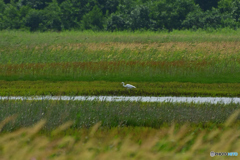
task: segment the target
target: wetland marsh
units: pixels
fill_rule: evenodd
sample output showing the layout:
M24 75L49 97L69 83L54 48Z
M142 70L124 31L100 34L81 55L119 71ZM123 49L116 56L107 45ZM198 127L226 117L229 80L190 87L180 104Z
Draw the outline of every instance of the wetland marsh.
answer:
M93 32L89 31L81 32L56 32L33 33L18 31L0 31L0 96L4 98L0 102L0 152L7 156L10 152L9 148L21 148L37 155L42 152L42 148L49 148L49 154L43 154L50 159L61 158L76 158L80 155L86 159L103 158L109 158L117 154L119 159L127 158L184 159L208 159L210 151L232 151L240 153L239 130L239 112L240 106L238 101L229 101L225 103L217 102L218 97L229 100L240 97L240 30L224 30L210 33L203 31L175 31L167 33L155 32ZM179 98L188 96L206 98L211 100L203 102L177 101L146 102L136 101L123 101L121 97L127 96L133 98L137 96L152 97L159 99L166 97L174 97ZM93 96L97 97L101 96L105 97L118 96L121 100L109 101L105 98L89 100L85 99L77 100L70 99L77 96L88 97ZM124 81L138 87L133 90L127 90L120 84ZM43 97L61 97L69 97L65 100L57 100L43 99ZM11 100L11 96L18 97L20 100ZM25 97L38 97L39 99L28 99ZM81 148L81 153L77 150Z

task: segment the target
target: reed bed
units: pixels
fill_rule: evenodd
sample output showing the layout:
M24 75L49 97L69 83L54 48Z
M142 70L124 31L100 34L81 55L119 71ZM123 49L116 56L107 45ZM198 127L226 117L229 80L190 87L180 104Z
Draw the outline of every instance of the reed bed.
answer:
M144 128L141 127L137 128L125 127L127 128L114 128L106 130L101 129L101 123L97 123L88 131L83 130L75 131L73 135L68 131L70 126L72 125L72 122L67 122L51 132L50 137L39 133L47 121L42 120L30 127L26 128L22 128L16 131L9 133L1 133L0 140L1 153L0 158L12 160L17 159L55 159L59 160L64 159L84 159L88 160L95 159L164 159L211 159L210 154L211 151L220 152L240 152L239 137L240 132L238 127L234 124L240 110L238 110L226 120L222 128L204 129L198 129L191 127L187 124L177 127L174 124L169 127L164 127L160 129ZM14 117L9 117L0 123L0 129ZM227 159L231 157L222 156L221 159Z
M27 127L32 125L42 119L46 119L46 125L44 125L43 129L48 130L53 130L58 126L68 121L73 121L72 129L75 129L92 127L96 123L100 121L102 122L102 126L107 128L128 126L137 127L148 127L159 128L165 125L169 126L172 123L183 124L187 122L201 128L208 127L221 126L228 117L238 109L240 109L240 104L236 103L225 104L221 103L216 104L206 103L191 103L183 102L179 103L167 102L147 102L118 102L110 102L94 100L95 101L88 101L87 99L83 101L54 101L50 100L34 101L22 101L0 100L0 121L12 115L18 115L14 122L4 126L3 131L12 131L22 127ZM240 117L237 117L239 123Z
M224 62L220 63L218 62L204 61L200 62L196 61L174 61L170 62L160 61L162 62L154 61L141 62L135 61L117 61L119 62L111 61L110 62L104 61L98 62L80 62L58 63L40 63L18 64L4 64L0 65L0 80L38 80L61 81L117 81L119 82L124 81L147 82L165 82L174 81L178 82L221 83L239 83L240 77L240 71L238 62Z
M71 42L63 43L57 42L47 43L25 43L13 44L14 38L12 38L12 45L3 45L0 50L1 55L0 64L0 80L38 80L61 81L94 81L98 80L111 81L160 82L167 82L172 81L183 82L216 83L239 83L240 61L240 45L239 41L226 41L200 42L178 42L173 41L144 43L132 42L133 43L119 42L109 42L105 43ZM26 34L31 37L35 38L39 34ZM50 39L56 35L49 33ZM90 36L98 37L98 34ZM18 37L18 31L15 36ZM68 36L64 34L61 36ZM40 40L35 39L36 42Z
M59 63L42 63L20 64L12 64L0 65L1 72L2 76L5 75L9 76L14 75L19 75L23 74L28 75L41 75L39 74L45 75L49 74L49 76L53 74L67 76L68 74L73 75L81 75L81 73L92 74L90 73L96 74L100 72L105 75L115 73L131 74L133 73L125 73L128 72L135 72L140 69L141 71L146 70L145 72L166 72L172 69L178 68L179 72L183 73L183 71L188 69L195 70L200 72L209 66L214 65L207 62L198 62L194 61L190 62L181 61L167 62L160 62L152 61L148 62L128 61L117 61L107 62L102 61L100 62L81 62ZM226 71L229 68L225 68Z
M12 32L2 31L0 35L5 40L0 42L0 52L1 56L0 61L0 80L16 81L17 80L38 80L61 81L111 81L158 82L166 82L175 81L179 82L210 83L239 83L240 75L240 44L238 39L230 40L226 37L231 36L233 39L234 35L238 35L238 31L230 31L220 34L216 32L208 35L200 32L202 37L205 37L205 41L199 40L198 35L194 32L188 32L157 33L148 32L144 33L111 33L77 32L49 33L34 33ZM209 36L218 37L219 40L208 41ZM158 40L158 38L168 36L174 38ZM126 34L128 39L133 38L131 42L126 40ZM193 36L198 40L194 41ZM147 37L151 41L146 41Z
M240 34L239 30L229 30L225 29L211 33L203 31L192 32L188 31L175 31L168 33L146 32L141 33L123 32L108 33L104 32L85 32L35 33L8 31L0 31L0 95L6 96L17 95L29 96L34 95L152 95L160 96L169 95L181 96L185 95L194 96L240 96L239 84L240 80ZM210 152L240 152L239 131L239 104L179 103L164 102L160 103L126 102L84 101L22 101L0 100L0 159L86 159L210 159ZM127 91L121 86L120 81L128 82L136 86L136 90Z
M88 62L111 61L138 61L142 62L149 61L163 61L167 62L178 61L196 61L200 62L205 61L224 63L237 62L239 63L240 55L240 42L203 42L199 43L191 42L175 42L153 43L112 43L76 43L54 44L32 45L26 45L4 46L0 47L1 58L0 61L1 64L11 64L34 63L48 63L71 62Z

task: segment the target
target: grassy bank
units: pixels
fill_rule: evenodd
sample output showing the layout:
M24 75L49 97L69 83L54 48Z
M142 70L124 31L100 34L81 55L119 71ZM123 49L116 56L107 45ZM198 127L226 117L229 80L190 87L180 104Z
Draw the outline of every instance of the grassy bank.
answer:
M137 126L158 128L165 125L163 124L169 125L173 122L180 124L187 122L197 125L201 128L221 125L227 118L229 116L240 107L240 104L213 104L205 103L201 104L193 103L170 103L172 102L156 103L130 102L117 102L93 101L50 101L46 100L42 101L2 101L0 103L0 121L11 115L17 114L18 116L14 123L10 123L2 129L6 131L11 131L17 129L15 128L30 126L42 119L47 119L47 122L43 129L51 130L64 123L70 120L74 122L73 127L77 129L82 128L88 128L100 121L102 122L102 126L107 128L116 127L131 126L135 127Z
M40 130L44 127L46 121L43 120L31 127L18 130L11 133L1 133L0 140L1 153L0 156L1 159L70 159L121 159L172 159L211 159L210 154L211 151L220 152L240 152L239 137L240 132L238 127L233 124L240 111L238 111L227 120L221 128L202 129L191 127L187 124L180 127L173 125L169 127L164 127L160 129L155 129L143 127L129 127L105 129L101 129L101 123L98 123L89 130L83 129L77 131L69 132L69 127L72 123L66 123L57 129L52 131L47 137L45 134L39 134ZM8 118L0 124L0 127L12 119ZM227 159L230 157L221 156L222 159ZM235 159L236 157L231 157Z
M239 30L223 29L217 31L217 30L210 32L204 31L198 30L200 31L189 31L187 30L183 31L163 32L147 32L149 31L141 32L98 32L86 31L82 32L76 31L54 32L46 32L42 33L38 32L32 33L28 32L14 31L0 31L0 44L6 46L10 45L33 44L57 44L74 43L91 43L114 42L120 42L129 43L136 42L140 43L163 42L205 42L238 41L240 40L239 38L240 32Z
M43 95L68 95L72 96L81 95L104 95L117 96L121 95L126 96L189 96L228 97L240 97L240 83L217 83L209 84L197 83L193 83L185 82L187 83L173 82L156 82L152 83L146 82L126 82L138 87L132 90L128 90L122 86L120 82L93 81L58 81L54 82L50 81L0 81L0 96L20 96Z

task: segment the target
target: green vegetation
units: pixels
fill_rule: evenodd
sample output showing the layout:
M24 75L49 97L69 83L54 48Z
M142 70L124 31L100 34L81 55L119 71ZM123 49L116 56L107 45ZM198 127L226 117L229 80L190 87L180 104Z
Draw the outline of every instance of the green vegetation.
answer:
M155 129L143 127L116 127L109 129L101 129L101 123L98 123L89 130L84 129L76 130L69 130L69 127L73 124L69 121L46 135L41 133L41 129L44 128L46 121L42 120L33 126L8 133L1 133L0 140L0 146L1 150L0 159L7 159L75 159L118 159L170 159L213 159L209 155L211 151L220 152L239 152L239 136L240 132L238 127L234 124L236 119L239 114L239 109L219 128L214 127L210 129L202 129L194 127L191 127L187 124L180 127L174 124L169 127L163 127L159 129ZM0 123L0 130L5 124L14 119L14 117L9 117Z
M144 82L169 82L173 81L178 82L209 83L239 83L240 77L239 47L240 45L238 39L234 40L232 34L222 34L214 33L209 35L200 33L201 39L191 42L193 40L195 33L190 33L184 36L183 32L169 33L158 33L154 35L150 32L145 34L131 33L128 38L125 32L120 32L111 34L102 32L96 34L89 32L80 33L78 32L60 33L56 40L57 33L28 33L24 36L24 32L1 32L2 40L6 37L6 40L1 42L0 76L0 80L14 81L19 80L23 80L72 81L106 81L119 82L123 81ZM159 40L158 37L173 36L168 42L159 43L165 39ZM203 39L208 39L212 36L218 40L211 39L210 42L202 42ZM88 34L90 38L87 42L83 42L84 37L88 37ZM99 43L100 40L106 40L110 42L105 42ZM133 42L127 44L131 38ZM147 39L153 40L148 43ZM46 43L42 42L46 39ZM79 42L75 41L79 38ZM67 41L68 43L62 44Z
M239 30L224 29L210 33L203 31L192 32L188 31L158 32L119 32L110 33L104 32L66 32L56 33L52 32L38 33L0 31L0 96L20 95L24 96L47 95L127 95L134 96L138 95L147 96L217 96L240 97L240 49ZM79 159L78 155L90 159L112 159L113 154L120 159L150 159L194 159L207 159L210 151L236 151L240 154L239 145L239 104L181 103L165 102L161 103L125 102L87 101L52 101L48 100L36 101L22 101L0 100L0 126L0 159L13 159L17 156L26 159L44 158L51 159ZM137 89L127 90L121 85L121 81L135 85ZM11 115L17 115L14 121L3 125ZM32 126L39 121L42 121L32 128L18 130L19 128ZM93 15L89 13L84 19L88 20ZM54 130L60 125L65 124L60 129ZM236 114L228 120L227 119L232 113ZM22 153L16 152L12 154L14 148ZM84 22L87 27L92 25ZM102 121L100 126L95 123ZM45 154L46 148L50 151ZM95 12L100 10L95 7ZM10 153L8 148L13 149ZM127 134L131 138L126 138Z
M190 30L174 30L171 32L167 32L161 31L157 32L149 31L137 31L133 32L127 31L105 32L83 31L75 31L53 32L35 32L4 30L6 31L0 31L0 44L1 48L10 47L15 47L13 49L18 49L22 47L33 49L36 47L43 47L43 49L49 49L48 47L52 45L57 45L60 47L70 47L69 50L75 45L81 43L111 43L147 43L147 44L156 42L159 45L169 42L190 42L192 47L199 42L240 42L240 29L235 30L227 28L222 29L212 30L207 31L203 30L192 31ZM85 47L85 45L82 46ZM221 47L221 45L218 46Z
M212 84L194 83L184 82L186 83L174 82L126 82L138 87L132 90L128 90L122 86L120 82L93 81L58 81L54 82L50 81L0 81L0 96L20 96L43 95L69 95L73 96L80 95L95 95L102 96L100 95L129 96L193 96L230 97L240 97L240 83L216 83Z
M116 81L120 82L124 81L147 82L167 82L171 81L182 82L209 83L240 83L240 73L238 61L233 64L228 64L231 62L227 62L212 64L206 64L206 62L198 62L200 63L192 62L177 61L168 63L164 62L142 62L144 63L136 62L83 62L61 63L39 64L31 64L9 65L4 65L0 66L1 70L0 77L1 80L13 81L20 80L37 80L60 81Z
M240 19L239 15L240 11L240 4L239 0L155 0L95 0L81 0L81 2L73 0L44 0L40 1L26 0L0 0L0 30L11 29L34 31L52 31L75 30L114 31L131 30L129 31L143 30L160 31L164 30L171 31L175 29L190 29L194 30L199 29L209 30L228 27L234 29L239 28L240 23Z
M12 101L4 100L0 101L0 108L1 112L0 117L0 121L4 120L7 117L13 115L18 115L15 121L6 125L2 130L9 131L16 130L17 128L30 126L42 119L46 119L47 121L43 129L52 130L58 126L68 121L73 121L73 128L77 129L86 127L87 129L100 121L102 122L102 126L108 128L126 126L138 127L136 126L158 128L162 126L171 124L173 122L179 124L188 123L202 127L221 126L226 119L240 107L240 105L234 103L226 104L218 103L220 104L200 103L179 103L165 102L161 103L129 102L120 102L92 101L88 101L87 99L84 101L53 101L49 100L37 101Z

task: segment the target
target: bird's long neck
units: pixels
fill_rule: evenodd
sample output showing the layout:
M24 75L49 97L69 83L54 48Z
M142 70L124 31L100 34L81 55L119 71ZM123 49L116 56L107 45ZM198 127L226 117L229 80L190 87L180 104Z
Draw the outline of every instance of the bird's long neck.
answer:
M123 86L125 87L126 86L123 82Z

